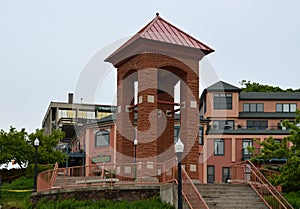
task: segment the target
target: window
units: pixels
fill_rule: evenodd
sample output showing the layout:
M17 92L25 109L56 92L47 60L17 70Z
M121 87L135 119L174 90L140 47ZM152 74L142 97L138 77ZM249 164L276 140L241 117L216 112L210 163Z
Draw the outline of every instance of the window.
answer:
M223 156L224 154L224 139L215 139L214 144L214 155L217 156Z
M233 130L234 128L234 121L232 120L214 120L213 123L213 129L216 130Z
M95 119L95 112L87 111L78 111L78 118L87 119Z
M275 142L280 144L281 143L281 139L274 139Z
M228 183L228 181L230 178L230 168L228 167L223 167L222 170L222 182L227 183Z
M244 103L243 106L243 111L246 112L264 112L264 104L262 103Z
M232 109L232 94L225 94L219 93L221 94L214 94L214 109Z
M242 160L247 160L251 158L252 156L251 152L248 149L248 147L253 147L253 140L251 139L243 139L242 144Z
M251 139L244 139L242 142L242 146L243 156L250 156L251 154L248 149L248 147L252 147L253 145L253 140Z
M247 120L247 129L248 129L264 130L268 128L268 121L266 120Z
M213 165L208 165L207 168L207 183L214 183L215 179L215 166Z
M105 130L101 130L97 132L96 131L95 138L95 147L100 147L109 146L110 144L110 136L109 131Z
M59 110L59 118L75 118L76 116L76 111L74 110Z
M199 126L199 145L203 145L203 126Z
M97 119L99 119L103 118L112 114L111 112L97 112Z
M277 103L276 106L276 112L296 112L297 106L296 104L285 104Z

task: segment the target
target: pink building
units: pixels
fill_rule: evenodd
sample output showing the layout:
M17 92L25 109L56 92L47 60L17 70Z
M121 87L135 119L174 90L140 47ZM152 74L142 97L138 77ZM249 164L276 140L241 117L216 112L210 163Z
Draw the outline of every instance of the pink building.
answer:
M220 81L204 90L200 99L200 114L198 126L199 133L197 142L198 144L198 161L199 171L197 174L199 182L205 183L222 182L226 182L230 177L230 164L252 158L247 148L249 146L255 146L259 152L259 146L254 140L262 141L271 136L279 140L288 135L289 131L282 126L282 121L286 119L294 120L296 108L300 106L300 93L296 92L274 93L276 92L242 92L240 88L236 87L224 82ZM78 137L72 141L72 148L73 152L78 151L78 144L85 145L85 154L86 152L85 164L88 165L107 162L116 163L116 125L112 115L99 120L97 124L84 126L79 133ZM180 129L180 112L174 116L174 136L172 133L172 137L176 142ZM274 159L269 163L278 164L285 162L284 159ZM134 147L133 138L131 142ZM133 149L132 155L135 154Z

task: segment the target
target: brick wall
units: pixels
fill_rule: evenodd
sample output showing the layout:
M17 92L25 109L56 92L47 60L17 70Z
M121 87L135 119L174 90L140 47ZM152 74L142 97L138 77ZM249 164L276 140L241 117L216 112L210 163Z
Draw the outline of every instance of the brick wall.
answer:
M199 156L198 139L198 128L199 124L198 103L199 94L198 59L193 59L181 57L175 58L160 54L150 54L140 54L130 58L119 65L118 72L118 98L117 145L117 151L120 158L117 162L126 161L124 156L133 156L133 143L134 135L133 126L130 114L125 108L132 105L133 94L133 81L138 80L138 132L137 136L138 140L137 153L138 161L146 161L161 162L174 157L173 135L174 131L174 112L163 121L159 117L160 113L166 114L166 110L174 110L174 105L160 104L159 101L168 102L174 102L174 85L181 79L181 84L180 99L182 104L181 111L181 137L186 147L183 162L186 166L186 169L192 179L199 179L199 171L198 160ZM127 160L132 162L129 157ZM129 76L133 74L138 76Z

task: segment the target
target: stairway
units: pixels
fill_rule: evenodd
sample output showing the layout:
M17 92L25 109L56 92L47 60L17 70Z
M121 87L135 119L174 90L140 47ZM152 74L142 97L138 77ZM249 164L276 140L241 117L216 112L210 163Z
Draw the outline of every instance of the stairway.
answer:
M219 184L195 184L195 185L206 202L210 209L245 209L243 208L250 209L266 209L268 208L255 192L249 185L241 185Z

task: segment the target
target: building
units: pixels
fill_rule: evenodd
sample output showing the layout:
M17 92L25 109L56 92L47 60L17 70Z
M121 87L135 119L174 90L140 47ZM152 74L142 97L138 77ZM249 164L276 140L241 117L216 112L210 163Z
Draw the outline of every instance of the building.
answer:
M300 92L242 92L240 88L221 81L205 89L200 98L200 115L197 126L199 131L197 143L199 156L198 161L199 171L197 179L203 183L226 182L230 177L230 171L229 167L234 163L253 157L246 147L252 146L256 147L258 152L260 147L254 140L262 141L271 136L279 141L290 133L282 124L283 120L287 119L292 121L296 115L296 108L300 106ZM97 124L89 124L83 127L71 143L72 151L77 153L80 149L80 145L85 144L86 148L85 153L87 153L85 161L86 165L101 163L116 163L116 141L117 128L112 115L99 120ZM172 134L175 143L178 138L180 130L180 112L174 116L174 135ZM275 164L285 163L284 159L272 159L270 163ZM131 141L133 147L133 138Z
M279 141L289 134L289 131L282 125L282 121L286 119L293 121L296 115L296 108L299 108L300 102L300 92L242 92L241 89L224 82L220 81L204 90L200 99L200 116L210 121L207 127L205 127L204 144L202 151L200 153L202 157L202 181L205 183L222 182L226 182L230 175L229 167L231 164L251 158L251 155L247 147L252 146L256 147L256 152L259 152L259 145L254 141L256 140L261 142L270 136ZM281 159L272 159L272 163L281 163Z
M118 87L116 112L111 116L111 110L107 113L104 109L109 107L90 105L72 104L72 95L68 104L51 103L43 122L46 132L51 133L51 129L60 127L66 132L71 129L75 130L71 140L66 135L67 149L70 157L67 166L82 165L89 167L94 164L113 163L116 171L120 177L132 174L134 170L128 164L137 163L146 164L147 176L158 176L161 171L156 165L167 161L175 157L174 144L180 136L185 146L182 163L187 173L192 180L203 183L226 182L230 176L230 165L252 157L247 147L255 146L259 152L259 146L253 139L261 141L271 136L280 141L290 133L281 125L284 119L292 120L295 116L296 109L300 104L300 93L250 92L242 92L240 88L221 81L205 89L199 99L199 61L214 50L189 35L163 19L158 14L155 18L105 60L113 64L117 71L117 81ZM175 87L179 84L180 102L175 102ZM90 176L92 171L87 168L82 175ZM102 112L109 114L105 117L99 116Z
M116 106L94 104L76 103L73 102L73 94L69 92L68 97L68 102L52 102L50 103L43 120L42 125L45 134L51 134L55 130L61 130L65 133L65 137L61 140L57 147L57 149L67 153L69 157L69 162L66 163L70 166L81 165L85 162L81 159L85 157L82 151L84 145L78 145L78 153L70 153L69 143L77 134L81 128L89 124L97 124L97 121L108 116L113 114L116 110Z

